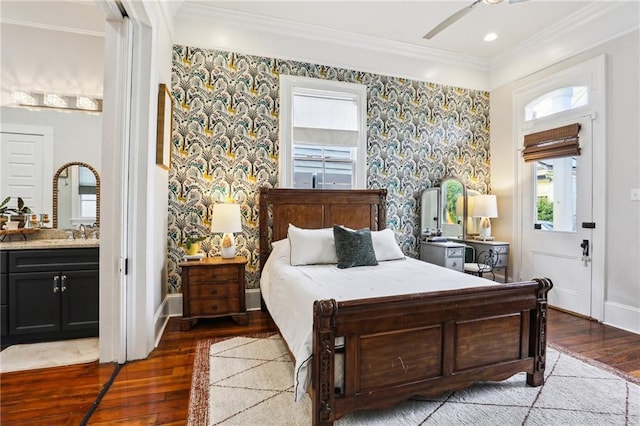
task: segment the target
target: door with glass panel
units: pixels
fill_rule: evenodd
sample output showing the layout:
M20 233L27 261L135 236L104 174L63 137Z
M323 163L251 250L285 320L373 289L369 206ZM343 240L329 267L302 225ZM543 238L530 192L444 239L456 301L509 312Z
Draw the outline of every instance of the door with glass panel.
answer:
M593 223L592 214L592 149L591 116L583 116L569 124L543 129L539 126L525 135L524 161L522 177L522 242L523 246L522 277L549 277L555 286L549 294L549 304L560 308L587 316L591 316L592 268L591 257L594 250L602 250L592 244ZM545 153L552 143L543 139L555 136L555 151ZM534 154L527 157L527 151Z

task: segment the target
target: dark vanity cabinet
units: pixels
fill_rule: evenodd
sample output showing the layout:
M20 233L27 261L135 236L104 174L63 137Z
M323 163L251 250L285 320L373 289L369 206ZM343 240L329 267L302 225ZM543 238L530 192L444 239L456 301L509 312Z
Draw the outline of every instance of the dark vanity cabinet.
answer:
M60 248L58 249L14 250L8 251L8 306L8 335L4 339L12 342L45 340L94 336L98 336L99 304L99 248Z
M9 328L8 327L8 252L4 251L0 251L0 327L1 331L0 336L1 341L8 333Z

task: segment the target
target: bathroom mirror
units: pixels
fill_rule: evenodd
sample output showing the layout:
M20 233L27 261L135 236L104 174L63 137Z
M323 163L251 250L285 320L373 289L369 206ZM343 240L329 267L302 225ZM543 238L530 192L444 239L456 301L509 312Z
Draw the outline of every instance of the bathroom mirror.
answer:
M439 213L440 188L435 188L428 188L423 191L421 197L421 235L434 235L440 227L438 211Z
M81 224L87 226L95 225L99 226L100 206L100 179L98 173L91 165L81 162L71 162L63 165L56 171L53 180L53 227L63 229L76 228Z
M466 190L464 184L457 178L451 177L445 179L441 182L440 197L440 212L442 236L450 238L464 238L465 232L466 202L465 204Z

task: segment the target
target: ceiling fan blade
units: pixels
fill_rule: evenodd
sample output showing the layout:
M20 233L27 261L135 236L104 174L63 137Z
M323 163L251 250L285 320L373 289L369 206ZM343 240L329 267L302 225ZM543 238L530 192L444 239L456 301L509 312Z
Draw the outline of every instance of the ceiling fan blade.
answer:
M471 11L475 6L482 2L482 0L476 0L468 6L467 6L450 16L435 27L422 38L426 39L430 39L440 32L448 27Z

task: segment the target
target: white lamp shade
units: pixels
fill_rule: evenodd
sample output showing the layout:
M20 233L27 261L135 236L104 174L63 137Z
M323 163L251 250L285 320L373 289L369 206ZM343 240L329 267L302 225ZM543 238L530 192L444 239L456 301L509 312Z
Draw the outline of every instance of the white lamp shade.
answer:
M473 217L477 217L498 218L497 200L495 195L487 194L479 195L474 197L473 206Z
M240 208L240 204L227 204L221 203L214 205L212 215L212 222L211 231L215 233L226 233L241 232L242 228Z

